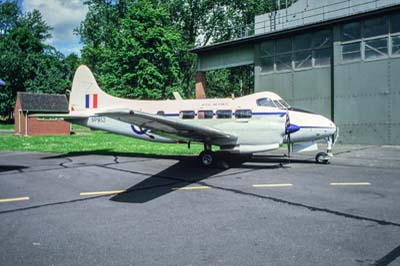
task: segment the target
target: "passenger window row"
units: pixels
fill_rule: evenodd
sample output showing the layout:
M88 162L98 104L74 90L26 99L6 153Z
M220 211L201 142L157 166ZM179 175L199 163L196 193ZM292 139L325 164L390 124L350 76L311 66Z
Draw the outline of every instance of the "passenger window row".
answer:
M234 112L232 110L228 109L224 109L220 110L217 110L214 114L214 111L210 110L199 110L197 114L197 119L211 119L215 116L218 119L229 119L233 117L240 119L249 118L253 117L252 116L252 111L249 109L239 109ZM179 116L182 119L195 119L196 115L195 111L191 110L180 111ZM158 111L157 114L158 115L164 116L166 114L162 111Z

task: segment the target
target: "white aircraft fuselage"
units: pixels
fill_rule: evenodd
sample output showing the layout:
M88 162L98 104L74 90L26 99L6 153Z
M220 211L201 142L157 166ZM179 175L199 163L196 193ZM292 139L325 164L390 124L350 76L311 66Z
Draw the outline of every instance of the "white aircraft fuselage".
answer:
M69 108L70 114L59 116L73 123L149 141L169 143L186 142L200 142L205 144L205 151L210 150L212 145L219 146L221 150L233 153L250 153L266 151L276 149L284 142L308 142L331 137L336 131L336 125L327 118L320 115L291 108L283 99L273 92L260 92L238 98L208 99L196 99L184 100L179 97L173 100L142 100L117 98L106 93L100 89L91 72L86 66L80 66L75 74L70 97Z

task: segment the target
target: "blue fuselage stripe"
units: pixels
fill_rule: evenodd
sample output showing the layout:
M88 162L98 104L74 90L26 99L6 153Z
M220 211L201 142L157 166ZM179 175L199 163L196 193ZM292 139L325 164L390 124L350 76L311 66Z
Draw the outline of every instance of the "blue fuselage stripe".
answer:
M253 112L252 115L279 115L281 116L286 115L286 112ZM172 117L179 117L179 113L168 113L170 114L166 114L163 116ZM232 113L232 115L235 115L235 113ZM216 113L212 114L215 115L216 115ZM196 113L195 115L197 115Z

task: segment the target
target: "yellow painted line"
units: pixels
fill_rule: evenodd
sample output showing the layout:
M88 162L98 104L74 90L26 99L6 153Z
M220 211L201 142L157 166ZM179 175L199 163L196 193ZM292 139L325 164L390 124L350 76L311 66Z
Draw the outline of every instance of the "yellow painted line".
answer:
M0 199L0 203L12 202L23 201L30 200L30 198L28 197L18 197L16 198L12 198Z
M331 186L368 186L372 184L368 182L361 182L347 183L343 182L345 183L330 183Z
M171 189L175 190L197 190L206 189L210 189L210 187L208 186L188 186L190 187L174 188Z
M259 184L251 185L256 188L272 187L290 187L294 185L289 183L288 183L286 184Z
M118 194L126 192L126 190L117 190L113 191L106 191L90 192L83 192L79 194L82 196L86 196L103 195L109 195Z

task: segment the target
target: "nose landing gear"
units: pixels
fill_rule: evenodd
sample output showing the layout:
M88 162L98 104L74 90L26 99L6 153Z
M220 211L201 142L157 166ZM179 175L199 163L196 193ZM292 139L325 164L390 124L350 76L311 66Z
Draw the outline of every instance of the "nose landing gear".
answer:
M317 163L322 164L327 164L329 161L333 156L332 149L339 135L339 130L337 127L336 133L330 137L327 138L327 152L321 152L316 155L315 159Z

